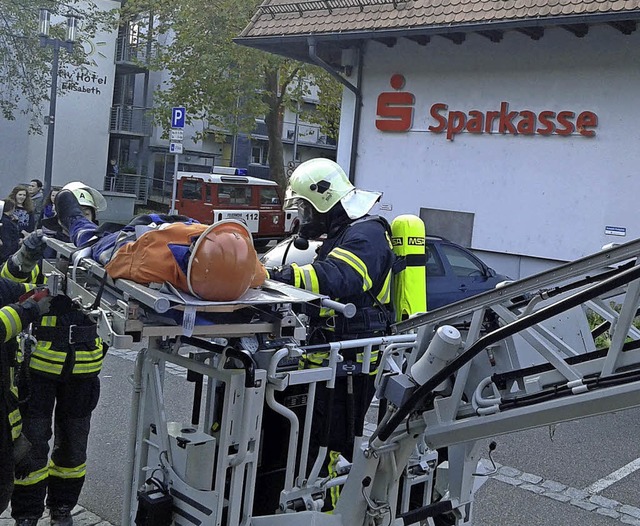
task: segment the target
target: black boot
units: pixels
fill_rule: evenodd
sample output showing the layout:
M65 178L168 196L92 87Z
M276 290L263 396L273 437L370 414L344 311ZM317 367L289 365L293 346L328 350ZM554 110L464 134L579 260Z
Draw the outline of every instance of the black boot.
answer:
M81 209L76 197L72 191L68 190L62 190L55 196L55 209L58 222L66 233L68 233L74 219L84 217Z
M24 519L16 519L15 524L15 526L37 526L38 520L39 519L31 519L28 518Z
M72 509L67 506L58 506L60 507L50 509L50 522L51 526L73 526L73 519L71 513Z

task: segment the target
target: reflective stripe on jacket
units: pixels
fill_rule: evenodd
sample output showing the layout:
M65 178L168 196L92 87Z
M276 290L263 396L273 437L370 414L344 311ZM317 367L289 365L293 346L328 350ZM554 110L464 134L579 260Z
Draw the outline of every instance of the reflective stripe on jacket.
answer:
M323 243L314 262L303 266L291 265L294 286L325 295L336 301L354 304L357 309L356 316L348 319L330 309L320 309L319 318L315 323L328 336L328 340L350 339L384 333L392 317L391 296L392 267L395 257L392 248L388 223L382 217L366 216L331 233ZM316 367L327 364L329 353L316 353L302 358L301 367ZM359 371L364 358L361 350L341 351L344 359L353 361ZM370 364L378 364L378 350L373 350ZM375 374L376 367L372 365L370 373Z
M40 374L56 377L65 377L72 375L79 377L97 376L101 370L104 354L103 342L94 332L83 330L89 328L95 328L95 323L80 311L67 296L59 295L52 299L48 317L44 316L40 322L33 324L33 331L35 336L39 327L56 328L56 337L47 339L39 338L31 357L29 366L31 370ZM23 283L28 280L32 283L44 282L44 277L37 266L29 273L21 272L10 258L2 267L0 275L13 281ZM91 336L82 338L78 341L70 341L72 326L80 328L83 333L91 332Z
M381 305L389 305L391 301L391 269L395 257L393 252L387 223L383 219L375 217L366 217L343 227L334 235L329 235L320 248L317 256L313 263L301 266L291 265L293 273L293 285L317 293L323 294L337 301L345 303L353 303L357 308L377 305L371 296L371 293Z
M87 325L89 322L81 319L84 315L76 310L60 316L43 316L38 326L45 328L58 328L58 335L55 340L44 339L38 336L38 327L34 328L34 334L37 340L36 346L32 353L30 361L30 368L42 374L54 376L96 376L100 371L102 366L104 354L102 340L96 336L87 340L72 343L69 341L71 334L69 329L71 324L68 320L69 316L75 314L79 325L83 320Z

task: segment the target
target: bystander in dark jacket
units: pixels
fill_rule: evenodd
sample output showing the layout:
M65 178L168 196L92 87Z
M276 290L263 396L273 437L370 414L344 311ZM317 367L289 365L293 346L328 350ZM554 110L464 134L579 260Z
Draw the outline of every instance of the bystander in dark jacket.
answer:
M0 263L4 263L7 259L17 251L19 247L20 233L17 222L13 214L15 207L15 203L8 199L4 201L0 201L3 205L0 214Z

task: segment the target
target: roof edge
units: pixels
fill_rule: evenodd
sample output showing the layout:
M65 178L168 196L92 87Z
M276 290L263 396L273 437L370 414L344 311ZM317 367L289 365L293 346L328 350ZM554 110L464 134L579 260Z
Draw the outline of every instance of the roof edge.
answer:
M249 36L239 36L232 40L241 45L258 48L262 45L273 45L279 43L288 43L305 40L312 36L316 41L336 41L402 37L422 35L433 35L490 30L501 30L573 24L584 24L605 23L626 20L640 19L640 9L610 13L597 13L549 17L526 18L494 22L486 22L454 25L422 26L416 27L378 30L344 31L337 33L309 33L290 35L280 35L253 37Z

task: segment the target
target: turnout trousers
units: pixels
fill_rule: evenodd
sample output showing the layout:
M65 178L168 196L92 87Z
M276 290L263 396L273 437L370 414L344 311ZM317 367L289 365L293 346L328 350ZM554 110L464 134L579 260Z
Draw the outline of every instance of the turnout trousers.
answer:
M31 395L22 409L24 434L31 443L29 473L16 481L11 501L12 515L15 519L42 517L46 500L46 506L51 509L72 508L76 505L85 479L87 447L91 414L98 402L100 388L98 376L62 380L31 373L30 388ZM49 460L49 441L52 435L52 424L54 440L52 453Z
M9 424L7 409L2 395L0 393L0 490L0 514L6 509L10 500L14 484L14 454L13 441L11 431Z

